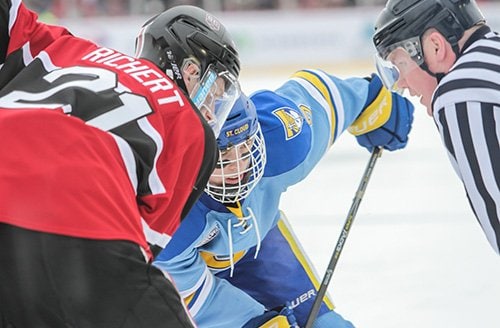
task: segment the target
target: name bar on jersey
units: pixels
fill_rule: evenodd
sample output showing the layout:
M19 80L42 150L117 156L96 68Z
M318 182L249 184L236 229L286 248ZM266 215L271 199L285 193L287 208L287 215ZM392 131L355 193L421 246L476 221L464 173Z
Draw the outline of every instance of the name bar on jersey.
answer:
M185 103L174 83L156 70L147 65L142 61L105 47L101 47L84 56L82 59L117 69L128 75L149 89L153 93L164 91L170 92L170 95L157 99L158 104L161 105L172 103L177 103L182 107Z

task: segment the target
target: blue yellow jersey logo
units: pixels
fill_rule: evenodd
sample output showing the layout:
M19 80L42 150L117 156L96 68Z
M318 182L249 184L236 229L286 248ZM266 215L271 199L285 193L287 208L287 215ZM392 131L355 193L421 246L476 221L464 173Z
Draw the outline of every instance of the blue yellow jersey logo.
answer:
M274 115L279 118L284 128L286 140L289 140L297 136L302 130L303 123L305 118L298 112L288 107L284 107L273 111Z
M306 123L310 126L312 126L313 122L312 117L312 111L308 106L301 104L300 103L299 107L305 119Z

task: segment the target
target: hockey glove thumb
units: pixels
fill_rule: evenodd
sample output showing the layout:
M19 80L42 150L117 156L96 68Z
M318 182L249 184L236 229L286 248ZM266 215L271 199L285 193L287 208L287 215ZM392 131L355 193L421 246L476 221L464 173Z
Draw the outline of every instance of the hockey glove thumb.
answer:
M366 78L370 81L369 86L367 101L362 112L348 129L350 133L356 136L357 142L371 152L376 147L382 147L391 151L403 148L406 146L413 119L414 105L404 97L390 91L384 87L380 79L376 74L372 74L371 78Z
M246 323L242 328L299 328L291 307L288 303L284 306L281 306L267 311L263 314L259 316L253 318Z

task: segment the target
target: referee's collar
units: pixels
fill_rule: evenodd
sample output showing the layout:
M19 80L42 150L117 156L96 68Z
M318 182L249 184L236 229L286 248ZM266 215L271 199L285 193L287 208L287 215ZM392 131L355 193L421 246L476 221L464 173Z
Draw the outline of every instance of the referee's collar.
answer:
M472 34L465 43L463 47L462 46L461 54L463 54L467 48L471 46L474 42L485 37L485 35L491 31L490 27L487 25L483 25Z

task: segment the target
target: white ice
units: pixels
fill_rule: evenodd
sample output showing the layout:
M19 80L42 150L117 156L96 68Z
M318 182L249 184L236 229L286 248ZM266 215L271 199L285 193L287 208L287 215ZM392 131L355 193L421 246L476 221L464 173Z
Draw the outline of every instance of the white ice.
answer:
M500 260L487 241L469 206L462 184L452 168L433 122L421 105L417 103L410 141L404 151L384 152L378 160L329 286L329 291L340 314L360 328L500 328ZM353 137L345 132L307 179L290 188L283 198L281 204L321 280L330 259L370 155L368 151L358 146ZM285 79L287 75L277 76L242 78L243 89L248 92L263 88L273 88Z

